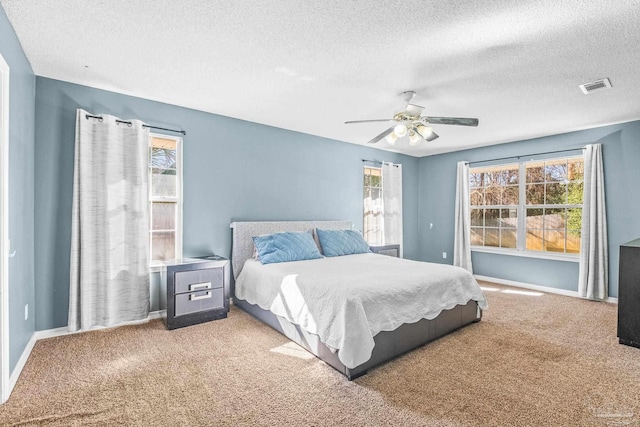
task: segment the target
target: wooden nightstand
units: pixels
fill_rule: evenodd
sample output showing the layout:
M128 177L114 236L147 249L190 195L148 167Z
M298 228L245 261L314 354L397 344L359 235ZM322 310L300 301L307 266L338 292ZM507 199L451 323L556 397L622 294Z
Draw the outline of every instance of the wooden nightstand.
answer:
M386 245L378 245L370 246L371 252L395 257L400 257L400 244L388 244Z
M209 259L186 258L164 262L161 274L161 281L166 288L166 292L161 292L161 304L165 303L166 311L163 316L168 329L173 329L227 317L229 309L229 261L221 257L209 257Z

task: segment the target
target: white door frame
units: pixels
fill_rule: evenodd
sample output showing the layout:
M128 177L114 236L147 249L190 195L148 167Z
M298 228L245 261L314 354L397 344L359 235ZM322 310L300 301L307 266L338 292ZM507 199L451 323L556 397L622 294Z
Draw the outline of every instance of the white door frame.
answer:
M0 403L4 403L8 399L10 390L9 383L10 379L9 364L9 308L8 285L8 265L10 244L8 233L8 169L9 139L9 67L0 53Z

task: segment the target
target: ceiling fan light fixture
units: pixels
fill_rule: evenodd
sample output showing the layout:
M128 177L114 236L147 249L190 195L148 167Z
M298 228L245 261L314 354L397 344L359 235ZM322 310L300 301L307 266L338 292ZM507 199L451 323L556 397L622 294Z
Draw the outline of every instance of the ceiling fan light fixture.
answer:
M389 145L394 145L398 137L394 132L391 132L385 139Z
M419 134L412 129L409 133L409 143L411 146L415 146L419 144L421 142L421 138Z
M424 139L428 141L429 139L433 134L433 128L422 125L420 125L416 127L416 132L420 134Z
M402 124L399 124L394 127L393 135L394 134L399 138L400 138L404 137L407 133L407 129L406 125Z

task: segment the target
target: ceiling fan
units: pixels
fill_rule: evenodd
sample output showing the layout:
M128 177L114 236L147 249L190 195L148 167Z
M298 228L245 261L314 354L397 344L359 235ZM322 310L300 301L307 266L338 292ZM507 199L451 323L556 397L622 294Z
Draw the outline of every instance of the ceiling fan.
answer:
M478 126L479 120L476 118L432 117L422 116L424 107L409 103L417 94L413 91L407 91L400 94L407 103L405 110L397 113L390 119L378 119L366 120L346 121L345 124L377 122L398 122L391 127L369 141L368 144L374 144L384 139L391 145L395 144L397 139L409 134L409 144L414 146L419 144L422 140L432 141L439 137L432 129L431 124L459 125L466 126Z

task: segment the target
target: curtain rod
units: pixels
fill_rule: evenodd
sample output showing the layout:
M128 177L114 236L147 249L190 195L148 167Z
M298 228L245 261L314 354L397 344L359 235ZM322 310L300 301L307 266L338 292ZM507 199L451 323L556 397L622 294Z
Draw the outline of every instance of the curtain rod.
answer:
M490 159L468 162L465 163L468 165L472 165L472 164L488 162L493 161L513 159L518 159L525 157L536 156L550 154L560 153L573 151L584 150L586 147L579 147L577 148L569 149L553 151L544 152L522 155L505 157L501 158Z
M161 130L179 133L183 135L186 135L186 131L182 130L178 130L160 127L146 124L141 125L148 128ZM86 114L86 119L92 118L96 118L97 119L101 122L103 121L103 117L94 115ZM130 126L131 126L133 122L116 119L116 122L126 124Z
M384 162L377 160L362 159L362 162L367 162L379 164L381 165L385 163ZM394 164L390 162L386 162L389 163L395 167L396 167L400 166L398 164Z

